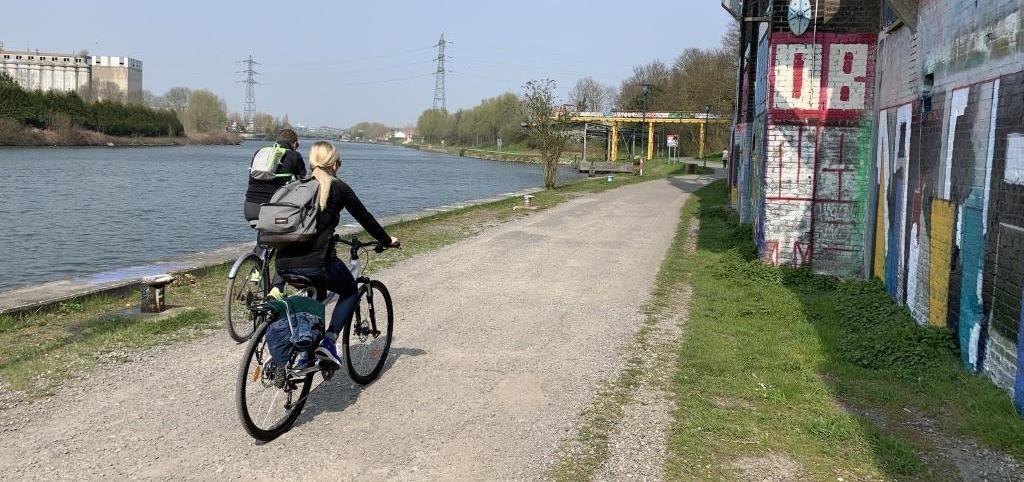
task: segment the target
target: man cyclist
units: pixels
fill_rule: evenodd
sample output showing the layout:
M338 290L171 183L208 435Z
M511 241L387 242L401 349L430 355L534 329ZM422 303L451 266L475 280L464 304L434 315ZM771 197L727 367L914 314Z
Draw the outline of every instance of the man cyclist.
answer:
M286 128L280 131L275 145L285 149L285 153L279 162L275 178L267 180L260 180L249 177L248 186L245 198L244 213L246 220L252 225L259 217L260 206L270 201L273 194L281 187L292 180L304 178L307 173L304 159L298 151L299 146L298 137L294 130Z
M244 205L244 215L250 226L254 228L259 215L261 205L269 202L274 193L280 188L292 180L306 177L307 172L305 162L302 156L298 151L299 146L298 137L294 130L287 128L280 131L275 146L286 149L278 164L275 177L266 180L256 179L250 175ZM273 287L267 296L276 299L281 298L285 282L275 275L273 282ZM262 249L257 245L256 250ZM260 276L256 272L254 276Z

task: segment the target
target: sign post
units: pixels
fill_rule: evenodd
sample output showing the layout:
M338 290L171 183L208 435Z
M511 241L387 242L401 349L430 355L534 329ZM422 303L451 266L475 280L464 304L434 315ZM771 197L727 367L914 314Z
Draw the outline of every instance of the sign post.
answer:
M675 154L677 154L678 140L678 135L666 135L666 144L669 150L669 158L670 162L675 158Z

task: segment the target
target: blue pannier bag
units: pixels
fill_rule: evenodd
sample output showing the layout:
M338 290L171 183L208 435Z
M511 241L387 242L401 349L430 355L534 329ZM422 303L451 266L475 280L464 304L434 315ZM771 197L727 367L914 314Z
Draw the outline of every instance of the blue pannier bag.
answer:
M293 296L280 301L270 302L280 317L269 325L266 336L267 345L273 359L279 365L285 365L289 360L293 350L308 350L317 346L323 336L324 328L324 309L322 304L310 298L298 296Z

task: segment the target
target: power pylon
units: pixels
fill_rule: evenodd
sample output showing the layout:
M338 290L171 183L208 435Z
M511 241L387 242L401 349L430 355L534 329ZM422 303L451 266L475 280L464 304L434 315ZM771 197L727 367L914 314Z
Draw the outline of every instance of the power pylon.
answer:
M446 42L443 33L438 43L434 46L438 48L438 55L436 59L437 64L437 68L435 76L435 90L433 102L433 109L439 109L446 110L445 76L446 72L445 65L446 55L445 53L446 45L451 42Z
M254 66L259 65L250 54L247 59L242 60L237 62L246 65L245 69L236 73L246 74L246 78L237 82L246 84L246 98L243 109L247 130L250 133L254 132L254 116L256 108L255 93L254 86L260 84L254 77L260 74L258 71L254 70Z

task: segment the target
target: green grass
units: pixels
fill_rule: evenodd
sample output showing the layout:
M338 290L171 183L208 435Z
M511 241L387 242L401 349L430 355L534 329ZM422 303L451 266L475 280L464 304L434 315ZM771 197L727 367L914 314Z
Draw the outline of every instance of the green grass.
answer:
M31 396L46 395L61 380L115 354L169 342L192 338L221 328L225 285L229 264L223 264L183 277L168 289L169 304L193 307L198 310L163 322L132 322L114 313L138 305L138 294L132 293L122 296L98 295L67 301L45 311L14 316L0 314L0 390L22 392ZM537 212L511 209L522 199L512 198L491 203L443 213L419 220L400 223L388 228L389 233L403 240L403 249L372 256L369 267L370 271L391 266L409 257L445 246L489 228ZM566 184L557 189L538 192L532 203L542 210L582 195L679 173L678 165L655 163L643 178L626 175L616 176L614 183L607 183L603 177Z
M721 181L699 191L685 206L682 219L697 216L701 221L696 253L689 254L673 244L658 280L658 293L664 293L675 284L689 282L694 289L685 339L680 346L673 392L678 403L669 437L668 479L736 479L735 460L780 453L796 462L802 479L888 479L939 480L956 476L952 461L921 426L929 423L940 433L955 439L970 438L1020 459L1024 458L1024 421L1016 415L1007 395L983 378L962 371L949 331L917 326L905 309L896 305L876 281L840 281L803 270L769 267L757 261L750 228L739 225L727 202L725 186ZM685 236L685 223L681 223L679 237Z

